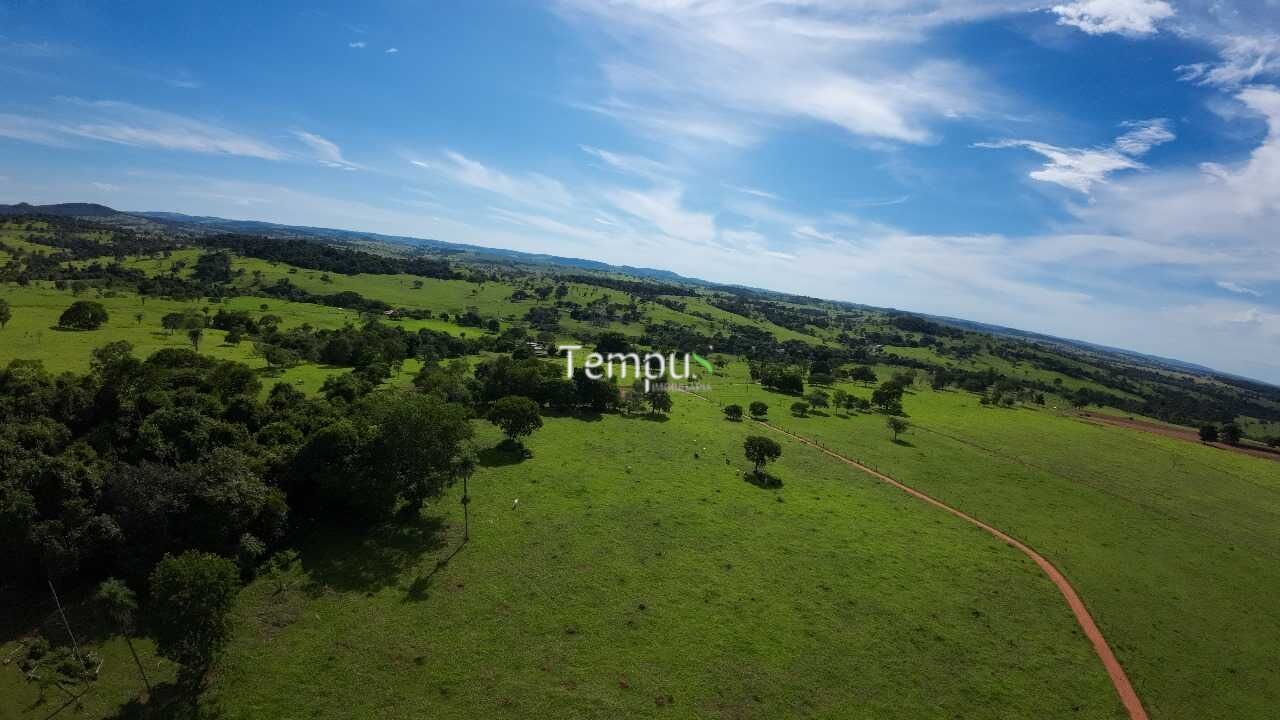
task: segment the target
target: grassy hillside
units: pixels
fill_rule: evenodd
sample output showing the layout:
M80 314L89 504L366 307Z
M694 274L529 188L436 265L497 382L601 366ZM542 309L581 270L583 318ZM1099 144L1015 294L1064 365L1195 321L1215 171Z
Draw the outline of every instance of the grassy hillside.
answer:
M191 344L185 331L161 328L164 315L187 312L204 326L199 353L251 367L260 401L280 382L316 399L327 378L350 375L411 393L419 370L459 359L469 381L481 360L532 353L526 342L626 343L666 351L698 350L718 362L697 396L676 392L669 414L543 410L546 425L526 441L531 458L504 450L474 383L465 390L481 464L471 479L471 541L462 546L461 488L455 484L418 514L362 528L297 512L286 538L270 548L277 558L298 557L278 572L261 563L234 603L233 638L200 699L203 708L220 717L765 717L1125 718L1103 668L1056 589L1030 560L979 530L779 433L723 418L723 405L767 401L769 422L866 463L1028 542L1070 577L1154 718L1269 718L1280 697L1280 619L1273 599L1280 590L1280 463L1201 444L1081 421L1080 412L1146 413L1165 421L1235 418L1258 441L1275 425L1273 391L1033 342L946 327L911 316L808 299L667 284L556 268L454 264L440 278L400 271L346 273L369 256L297 254L295 263L238 254L224 259L228 275L210 280L211 250L187 238L136 236L80 223L10 220L0 226L0 295L14 315L0 335L0 369L15 359L39 360L52 372L87 373L93 349L123 339L139 359ZM818 410L800 418L787 410L801 395L767 390L751 378L754 368L796 373L805 386L866 397L897 372L917 373L901 402L909 430L895 442L880 411ZM83 645L99 652L104 664L76 716L94 718L151 713L121 638L86 630ZM14 610L0 637L0 657L19 657L39 628L59 642L49 599L0 582L0 605ZM0 717L44 717L68 696L24 677L16 666L0 668ZM748 483L741 443L747 434L768 434L783 446L774 488ZM97 331L60 330L58 316L76 299L102 303L111 319ZM139 631L138 650L154 681L169 682L176 669ZM89 583L63 588L76 627L89 627ZM269 469L308 438L260 450L264 482L282 482ZM221 310L250 324L238 343L210 324ZM341 416L356 405L338 396L312 409ZM859 365L874 370L875 383L848 380ZM271 295L283 279L302 302ZM337 336L353 338L339 360L330 346ZM288 362L266 361L273 349L290 349Z

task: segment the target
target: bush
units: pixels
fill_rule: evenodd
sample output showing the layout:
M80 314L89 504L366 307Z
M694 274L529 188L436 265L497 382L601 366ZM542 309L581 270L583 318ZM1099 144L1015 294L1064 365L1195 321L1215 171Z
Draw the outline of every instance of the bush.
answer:
M736 404L732 404L723 408L723 412L727 418L732 421L740 421L743 416L743 410L741 406Z
M761 418L766 416L768 411L768 405L761 401L755 401L750 404L749 409L751 416L755 418Z
M109 316L105 308L99 303L92 301L76 301L62 313L59 319L59 327L81 330L95 330L108 321Z

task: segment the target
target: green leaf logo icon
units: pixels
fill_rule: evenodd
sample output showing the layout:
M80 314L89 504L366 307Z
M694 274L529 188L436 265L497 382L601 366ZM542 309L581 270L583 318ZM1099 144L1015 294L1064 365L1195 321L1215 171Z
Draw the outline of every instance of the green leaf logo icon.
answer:
M702 366L704 367L708 374L714 374L714 370L712 364L706 359L695 353L691 353L693 359Z

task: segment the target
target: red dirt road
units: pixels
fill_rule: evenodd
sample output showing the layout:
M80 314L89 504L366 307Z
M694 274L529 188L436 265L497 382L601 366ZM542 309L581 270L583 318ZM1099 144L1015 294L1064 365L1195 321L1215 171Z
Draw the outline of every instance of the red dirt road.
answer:
M1089 640L1107 672L1117 693L1131 720L1148 720L1148 715L1121 665L1078 594L1067 578L1049 561L1029 546L999 530L937 499L803 437L764 422L752 420L758 424L814 448L898 489L970 523L1023 553L1041 568L1062 594L1085 635Z

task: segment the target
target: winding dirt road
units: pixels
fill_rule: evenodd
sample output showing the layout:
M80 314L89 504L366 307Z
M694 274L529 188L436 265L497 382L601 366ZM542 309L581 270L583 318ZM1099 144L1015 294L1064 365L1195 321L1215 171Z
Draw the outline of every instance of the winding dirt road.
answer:
M823 446L809 439L760 420L749 419L754 423L820 451L877 479L957 517L981 529L1024 554L1036 563L1055 585L1066 601L1084 634L1089 640L1108 674L1115 689L1131 720L1148 720L1148 716L1125 672L1087 608L1070 582L1056 566L1029 546L996 528L923 492L902 483L878 471ZM687 393L710 403L710 398L690 392Z

